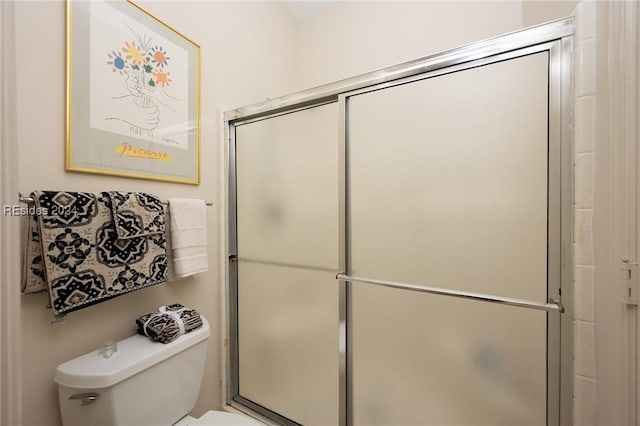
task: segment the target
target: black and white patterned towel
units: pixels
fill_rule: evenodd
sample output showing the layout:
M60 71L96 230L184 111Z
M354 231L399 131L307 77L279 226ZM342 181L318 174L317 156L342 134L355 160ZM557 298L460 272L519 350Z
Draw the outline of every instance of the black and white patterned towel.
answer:
M25 293L48 291L52 307L56 315L64 314L136 290L166 281L167 269L166 242L164 232L164 208L156 197L146 194L141 197L127 193L99 193L44 191L37 191L31 194L35 202L35 215L29 219L27 235L23 287ZM113 213L113 197L119 197L127 208L122 210L125 214L116 219ZM143 235L138 237L140 228Z
M143 315L136 320L138 334L148 336L154 340L163 343L169 343L176 339L181 335L192 331L202 326L203 323L200 315L195 309L186 308L180 304L174 304L166 306L161 306L157 312Z
M143 193L134 193L110 191L106 193L110 201L110 207L114 219L114 223L117 233L119 239L125 239L160 234L164 234L165 230L164 213L164 207L160 199L154 195Z

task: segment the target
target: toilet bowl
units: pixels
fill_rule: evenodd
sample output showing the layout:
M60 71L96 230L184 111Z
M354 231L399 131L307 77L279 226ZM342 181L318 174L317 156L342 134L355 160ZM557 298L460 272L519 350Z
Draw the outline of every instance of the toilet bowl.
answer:
M57 384L63 426L157 426L161 425L206 426L261 425L256 421L244 415L211 410L198 419L186 416L194 407L200 390L206 358L207 342L210 332L208 321L203 317L203 326L182 336L167 344L155 342L144 336L135 335L116 343L116 351L109 357L97 350L60 364L55 371L54 380Z

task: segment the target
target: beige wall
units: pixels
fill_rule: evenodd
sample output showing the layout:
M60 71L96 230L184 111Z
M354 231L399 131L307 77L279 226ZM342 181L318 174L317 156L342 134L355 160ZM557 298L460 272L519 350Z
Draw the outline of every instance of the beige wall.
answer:
M522 2L523 18L523 27L527 27L543 23L572 15L574 10L578 3L578 0L553 0L549 1L539 0L526 0Z
M595 9L591 19L595 29L590 39L586 39L584 52L577 51L577 61L593 64L586 69L583 81L590 82L594 92L593 102L582 110L596 118L590 124L595 159L594 163L595 189L593 223L593 238L595 269L594 285L595 319L595 378L585 390L585 395L596 402L591 422L584 425L618 424L625 425L638 424L638 340L640 336L640 325L637 307L623 306L620 292L611 289L638 286L637 269L631 272L630 281L620 278L623 260L637 264L639 253L638 202L640 195L638 183L638 100L640 33L640 9L637 2L599 1L586 3Z
M307 17L297 24L297 89L301 90L393 65L487 38L572 15L578 0L537 1L484 1L366 1L338 2L331 7L321 7L315 15Z
M306 19L299 24L297 39L298 74L297 89L304 89L404 62L522 28L522 6L520 1L493 2L477 1L452 1L448 2L418 1L394 1L386 2L365 1L342 3L327 9L317 16Z
M221 404L221 334L220 293L222 287L218 224L223 220L222 174L224 149L221 139L220 111L292 91L289 73L293 65L293 28L291 19L278 2L140 2L141 6L200 44L202 59L201 111L202 129L202 184L195 186L65 172L63 159L65 110L65 4L61 1L15 3L16 49L17 130L19 190L25 193L38 189L91 191L112 190L147 191L162 197L202 197L215 203L209 213L209 272L178 282L163 284L139 291L69 314L64 325L51 325L52 311L46 308L48 298L42 294L21 296L22 375L23 426L54 426L60 423L56 389L52 377L57 364L97 348L105 340L123 338L135 332L135 318L164 304L178 302L197 309L210 320L212 328L205 376L195 415ZM18 282L2 283L17 288ZM20 221L14 217L16 227Z

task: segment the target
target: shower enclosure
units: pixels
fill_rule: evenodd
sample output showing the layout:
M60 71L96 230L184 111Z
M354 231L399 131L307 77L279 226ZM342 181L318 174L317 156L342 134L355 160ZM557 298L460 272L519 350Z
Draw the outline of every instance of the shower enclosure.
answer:
M572 166L571 63L573 20L567 19L502 36L329 85L225 113L229 158L229 340L228 403L285 424L326 425L557 425L571 422L571 252Z

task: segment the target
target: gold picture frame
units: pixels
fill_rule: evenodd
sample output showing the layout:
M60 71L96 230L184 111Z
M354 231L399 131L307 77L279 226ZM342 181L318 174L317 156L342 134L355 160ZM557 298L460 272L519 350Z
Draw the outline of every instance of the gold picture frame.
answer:
M200 46L129 0L105 1L67 0L67 73L65 170L191 184L200 184Z

